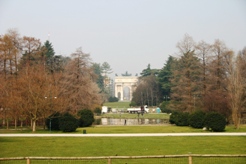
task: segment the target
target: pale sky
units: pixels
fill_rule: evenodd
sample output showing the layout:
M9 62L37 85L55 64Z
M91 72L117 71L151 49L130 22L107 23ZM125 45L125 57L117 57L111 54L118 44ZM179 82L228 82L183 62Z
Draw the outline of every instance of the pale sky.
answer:
M84 53L89 53L93 62L99 63L108 62L114 72L110 75L125 73L127 71L133 75L138 74L150 64L152 69L161 69L164 65L169 55L175 55L178 51L175 44L184 38L184 34L189 34L197 42L203 40L211 44L217 39L224 41L228 47L237 52L246 46L246 0L0 0L0 35L6 33L8 29L17 29L22 36L29 36L39 38L43 44L48 38L50 32L50 41L53 45L56 54L68 56L81 46Z

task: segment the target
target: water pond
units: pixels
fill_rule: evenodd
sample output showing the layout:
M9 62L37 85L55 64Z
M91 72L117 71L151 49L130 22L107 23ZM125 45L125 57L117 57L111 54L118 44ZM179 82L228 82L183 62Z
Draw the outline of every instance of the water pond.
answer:
M168 124L168 120L166 119L152 119L140 118L130 119L108 118L101 118L96 121L97 123L97 125L153 125L164 124Z

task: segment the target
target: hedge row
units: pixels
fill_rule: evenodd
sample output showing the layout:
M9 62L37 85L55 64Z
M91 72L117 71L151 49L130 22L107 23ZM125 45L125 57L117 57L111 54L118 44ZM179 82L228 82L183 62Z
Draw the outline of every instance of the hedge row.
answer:
M51 115L46 119L45 123L49 130L60 130L64 132L74 132L79 127L87 127L91 125L94 121L94 116L92 111L88 109L83 109L85 110L80 110L77 115L78 117L78 119L74 116L68 113L60 114L62 113L56 113Z
M221 114L214 112L205 113L201 111L197 111L191 114L187 113L179 112L176 111L172 113L169 120L171 124L175 124L178 126L190 126L194 128L201 128L205 127L208 129L206 130L211 130L217 132L219 132L224 131L224 130L226 126L226 119Z

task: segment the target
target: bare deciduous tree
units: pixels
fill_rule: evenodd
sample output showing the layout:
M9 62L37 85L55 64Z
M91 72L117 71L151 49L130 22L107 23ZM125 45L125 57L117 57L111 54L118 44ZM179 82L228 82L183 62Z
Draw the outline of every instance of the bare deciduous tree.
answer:
M234 125L234 126L238 130L241 122L241 112L245 109L246 99L246 78L245 74L246 68L246 55L245 51L240 52L236 58L237 59L230 58L230 63L228 73L228 90L230 98L230 105L232 113L232 118Z
M92 68L89 66L91 65L89 55L82 52L79 48L72 56L74 57L68 64L62 77L60 81L60 86L61 90L60 94L63 98L67 100L67 110L71 111L73 113L77 113L78 110L87 108L88 109L94 109L96 105L100 105L102 102L99 92L100 91L96 83L95 75Z
M186 34L185 33L184 39L179 42L178 42L176 46L179 50L181 54L183 54L189 52L194 51L195 47L195 43L193 39L190 35Z
M203 88L202 96L204 97L206 93L207 87L207 81L206 77L207 79L208 69L208 65L211 49L211 45L210 45L204 41L199 42L195 47L196 49L195 51L202 64L201 65L201 74L202 78L201 76Z

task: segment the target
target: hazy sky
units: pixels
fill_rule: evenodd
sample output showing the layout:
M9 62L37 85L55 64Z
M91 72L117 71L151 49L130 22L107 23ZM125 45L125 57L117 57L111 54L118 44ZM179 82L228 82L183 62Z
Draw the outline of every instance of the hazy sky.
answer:
M227 46L237 52L246 46L246 0L0 0L0 34L5 34L9 28L16 28L22 36L29 36L39 38L43 44L48 38L50 32L50 39L56 53L68 56L72 53L80 46L85 53L90 53L93 62L99 63L108 62L113 70L112 76L116 73L119 75L127 71L133 75L138 74L150 64L151 68L155 68L159 69L163 67L169 55L175 55L178 51L175 44L184 38L184 34L189 34L197 42L203 40L209 43L213 43L215 39L219 39L225 42Z

